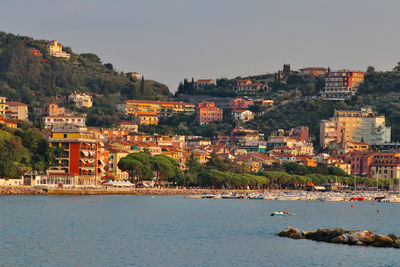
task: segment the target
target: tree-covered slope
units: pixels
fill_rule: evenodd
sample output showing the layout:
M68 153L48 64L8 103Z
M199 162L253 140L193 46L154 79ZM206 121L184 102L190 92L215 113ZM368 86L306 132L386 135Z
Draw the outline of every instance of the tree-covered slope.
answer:
M103 64L97 55L89 53L83 54L75 54L70 47L64 47L64 50L71 55L71 59L56 58L49 55L47 49L48 40L35 40L29 37L19 36L0 32L0 95L7 97L11 100L20 101L29 104L38 102L42 103L47 101L56 94L67 95L74 91L93 93L106 96L111 95L119 95L121 100L130 98L145 99L161 99L169 95L169 90L165 85L149 80L136 80L114 70L111 63ZM31 49L38 49L43 55L43 57L35 55Z

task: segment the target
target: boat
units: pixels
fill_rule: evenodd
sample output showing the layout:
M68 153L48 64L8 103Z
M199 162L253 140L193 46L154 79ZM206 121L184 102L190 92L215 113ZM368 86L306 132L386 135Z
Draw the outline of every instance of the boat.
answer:
M203 197L200 195L187 195L185 196L184 197L184 198L191 199L200 199Z
M386 196L378 196L374 198L374 200L379 202L383 200L383 198L384 200Z
M353 197L352 196L351 201L363 201L364 199L364 197Z
M260 200L264 199L264 195L260 194L261 195L252 195L248 196L248 199L253 199Z
M277 200L282 201L296 201L300 200L300 197L298 196L278 196Z
M210 199L218 197L217 196L213 194L207 194L205 195L201 195L201 198L205 198Z
M322 201L331 202L339 202L344 201L344 198L342 197L327 197L319 199Z
M297 214L293 213L279 211L275 211L271 213L271 216L294 216Z
M225 195L222 195L221 198L224 199L242 199L245 197L242 195L236 195L229 194Z
M400 203L400 198L383 198L385 199L381 199L380 202L387 203Z

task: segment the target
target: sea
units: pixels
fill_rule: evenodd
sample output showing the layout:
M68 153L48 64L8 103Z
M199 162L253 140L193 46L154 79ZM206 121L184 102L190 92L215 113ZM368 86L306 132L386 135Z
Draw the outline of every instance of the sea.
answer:
M356 229L368 229L381 234L395 233L400 235L400 204L393 203L351 202L291 201L209 199L186 199L180 196L0 196L0 266L400 266L400 249L388 248L362 247L325 243L308 240L296 240L275 236L288 225L304 230L339 227L349 230ZM274 210L293 212L297 216L279 217L270 217Z

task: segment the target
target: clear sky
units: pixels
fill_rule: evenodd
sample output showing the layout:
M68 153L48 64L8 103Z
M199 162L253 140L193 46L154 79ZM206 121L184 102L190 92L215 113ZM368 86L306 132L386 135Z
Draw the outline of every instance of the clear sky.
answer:
M274 72L282 68L283 63L290 63L293 69L310 66L330 67L334 69L347 68L364 71L369 64L380 70L390 70L400 59L399 51L400 45L399 22L400 0L394 0L254 0L80 0L36 0L2 0L0 11L0 31L30 36L37 39L57 39L64 45L69 46L77 53L90 52L98 54L104 63L111 62L117 70L126 72L135 71L144 74L145 78L167 83L171 91L175 91L179 81L186 77L203 78L233 77Z

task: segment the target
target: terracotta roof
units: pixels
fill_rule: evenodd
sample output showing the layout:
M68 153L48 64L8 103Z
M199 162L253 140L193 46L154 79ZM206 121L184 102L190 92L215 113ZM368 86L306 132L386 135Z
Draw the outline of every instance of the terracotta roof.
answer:
M8 101L6 101L6 104L10 106L27 106L29 105L20 102Z
M162 101L156 100L158 101L148 100L127 100L122 103L137 103L156 104L169 104L192 105L194 106L194 104L180 101Z

